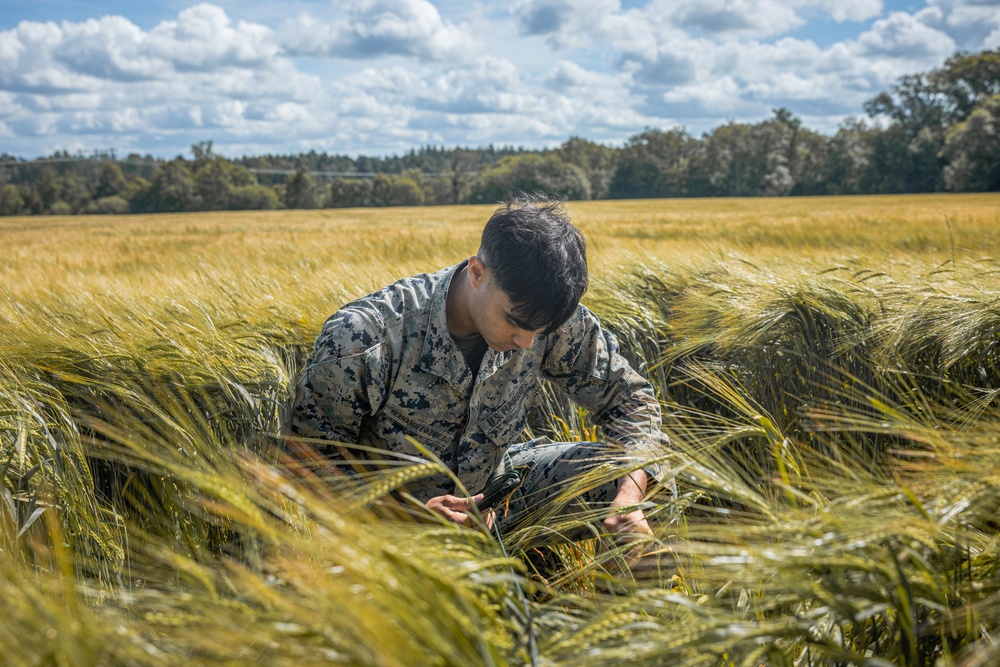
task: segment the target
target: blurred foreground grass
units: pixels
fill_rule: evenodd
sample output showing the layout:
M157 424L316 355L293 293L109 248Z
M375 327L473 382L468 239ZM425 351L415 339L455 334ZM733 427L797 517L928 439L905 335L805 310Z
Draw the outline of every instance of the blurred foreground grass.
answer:
M5 256L0 275L0 662L12 665L210 664L493 665L515 664L810 665L987 665L998 664L1000 480L1000 293L996 277L1000 195L572 203L569 208L590 242L594 284L585 300L618 334L625 352L658 386L671 445L662 455L676 475L676 493L658 489L647 508L657 533L639 567L627 569L628 551L600 537L573 547L532 548L532 528L506 537L502 546L486 532L403 520L362 492L342 495L282 459L276 443L288 414L297 371L323 319L344 302L402 276L448 266L473 253L489 206L98 218L25 218L0 220ZM566 438L587 427L581 417L553 395L535 425ZM584 512L537 522L551 532L589 520ZM394 483L391 471L372 488Z

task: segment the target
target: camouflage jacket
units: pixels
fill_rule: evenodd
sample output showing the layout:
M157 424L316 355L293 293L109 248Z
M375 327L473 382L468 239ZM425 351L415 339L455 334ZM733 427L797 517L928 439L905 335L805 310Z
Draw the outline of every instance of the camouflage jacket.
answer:
M539 395L538 378L544 378L588 410L610 443L622 445L626 457L655 455L660 436L660 410L651 385L634 371L618 352L617 341L583 305L555 334L537 336L532 348L501 352L488 349L475 377L447 329L445 302L451 278L465 263L438 272L406 278L344 306L326 321L299 381L291 432L304 437L375 446L395 453L420 456L406 437L412 437L443 460L471 493L485 486L509 445L524 441L529 412ZM457 491L444 474L412 482L407 489L421 500ZM657 465L646 468L660 478Z

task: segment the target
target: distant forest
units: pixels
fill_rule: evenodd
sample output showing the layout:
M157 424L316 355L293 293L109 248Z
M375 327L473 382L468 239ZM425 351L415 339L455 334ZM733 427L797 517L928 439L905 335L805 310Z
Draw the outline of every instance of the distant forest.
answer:
M132 154L122 159L107 154L73 155L64 152L31 161L0 155L0 215L114 214L193 211L494 203L518 191L556 193L569 200L686 197L818 195L1000 190L1000 50L954 54L941 68L904 77L863 105L867 117L844 123L833 137L808 130L788 109L776 109L772 118L755 124L727 123L697 138L680 129L647 129L615 148L574 136L556 149L426 147L395 157L351 157L312 152L298 155L268 155L230 159L213 154L211 141L192 146L192 159L165 160Z

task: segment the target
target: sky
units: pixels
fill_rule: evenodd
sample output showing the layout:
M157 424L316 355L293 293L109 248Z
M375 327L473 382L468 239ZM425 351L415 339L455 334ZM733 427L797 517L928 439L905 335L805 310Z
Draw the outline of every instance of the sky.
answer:
M555 147L574 136L616 146L647 128L683 128L697 137L726 122L758 122L784 106L809 128L832 135L846 118L864 116L863 103L907 75L940 66L954 52L1000 48L1000 0L517 0L510 2L463 0L216 0L201 3L176 0L124 1L26 0L0 3L0 152L31 159L64 150L74 153L113 149L117 155L191 156L190 145L211 140L216 153L230 157L315 151L351 155L394 155L427 145Z

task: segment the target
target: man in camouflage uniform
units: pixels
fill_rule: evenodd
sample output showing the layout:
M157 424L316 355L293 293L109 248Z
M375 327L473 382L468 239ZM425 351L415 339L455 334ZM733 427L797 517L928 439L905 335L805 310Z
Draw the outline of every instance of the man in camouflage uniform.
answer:
M326 321L300 380L291 433L306 439L373 446L387 463L406 464L425 458L409 439L418 441L448 466L470 493L483 488L494 475L515 467L525 474L510 504L516 517L554 495L568 479L601 461L613 458L630 471L618 480L587 491L583 500L604 507L634 506L643 501L648 478L662 474L655 462L640 469L635 461L655 458L660 436L660 409L651 387L619 354L616 340L579 301L588 281L584 238L556 202L524 197L499 207L485 227L479 252L456 266L404 279L343 307ZM606 443L555 444L545 439L523 442L529 411L538 396L538 378L544 378L589 411L608 439ZM413 480L405 487L409 495L453 522L465 523L481 495L467 497L444 473ZM613 532L650 533L641 509L610 512L603 524ZM323 445L323 455L339 463L343 449Z

